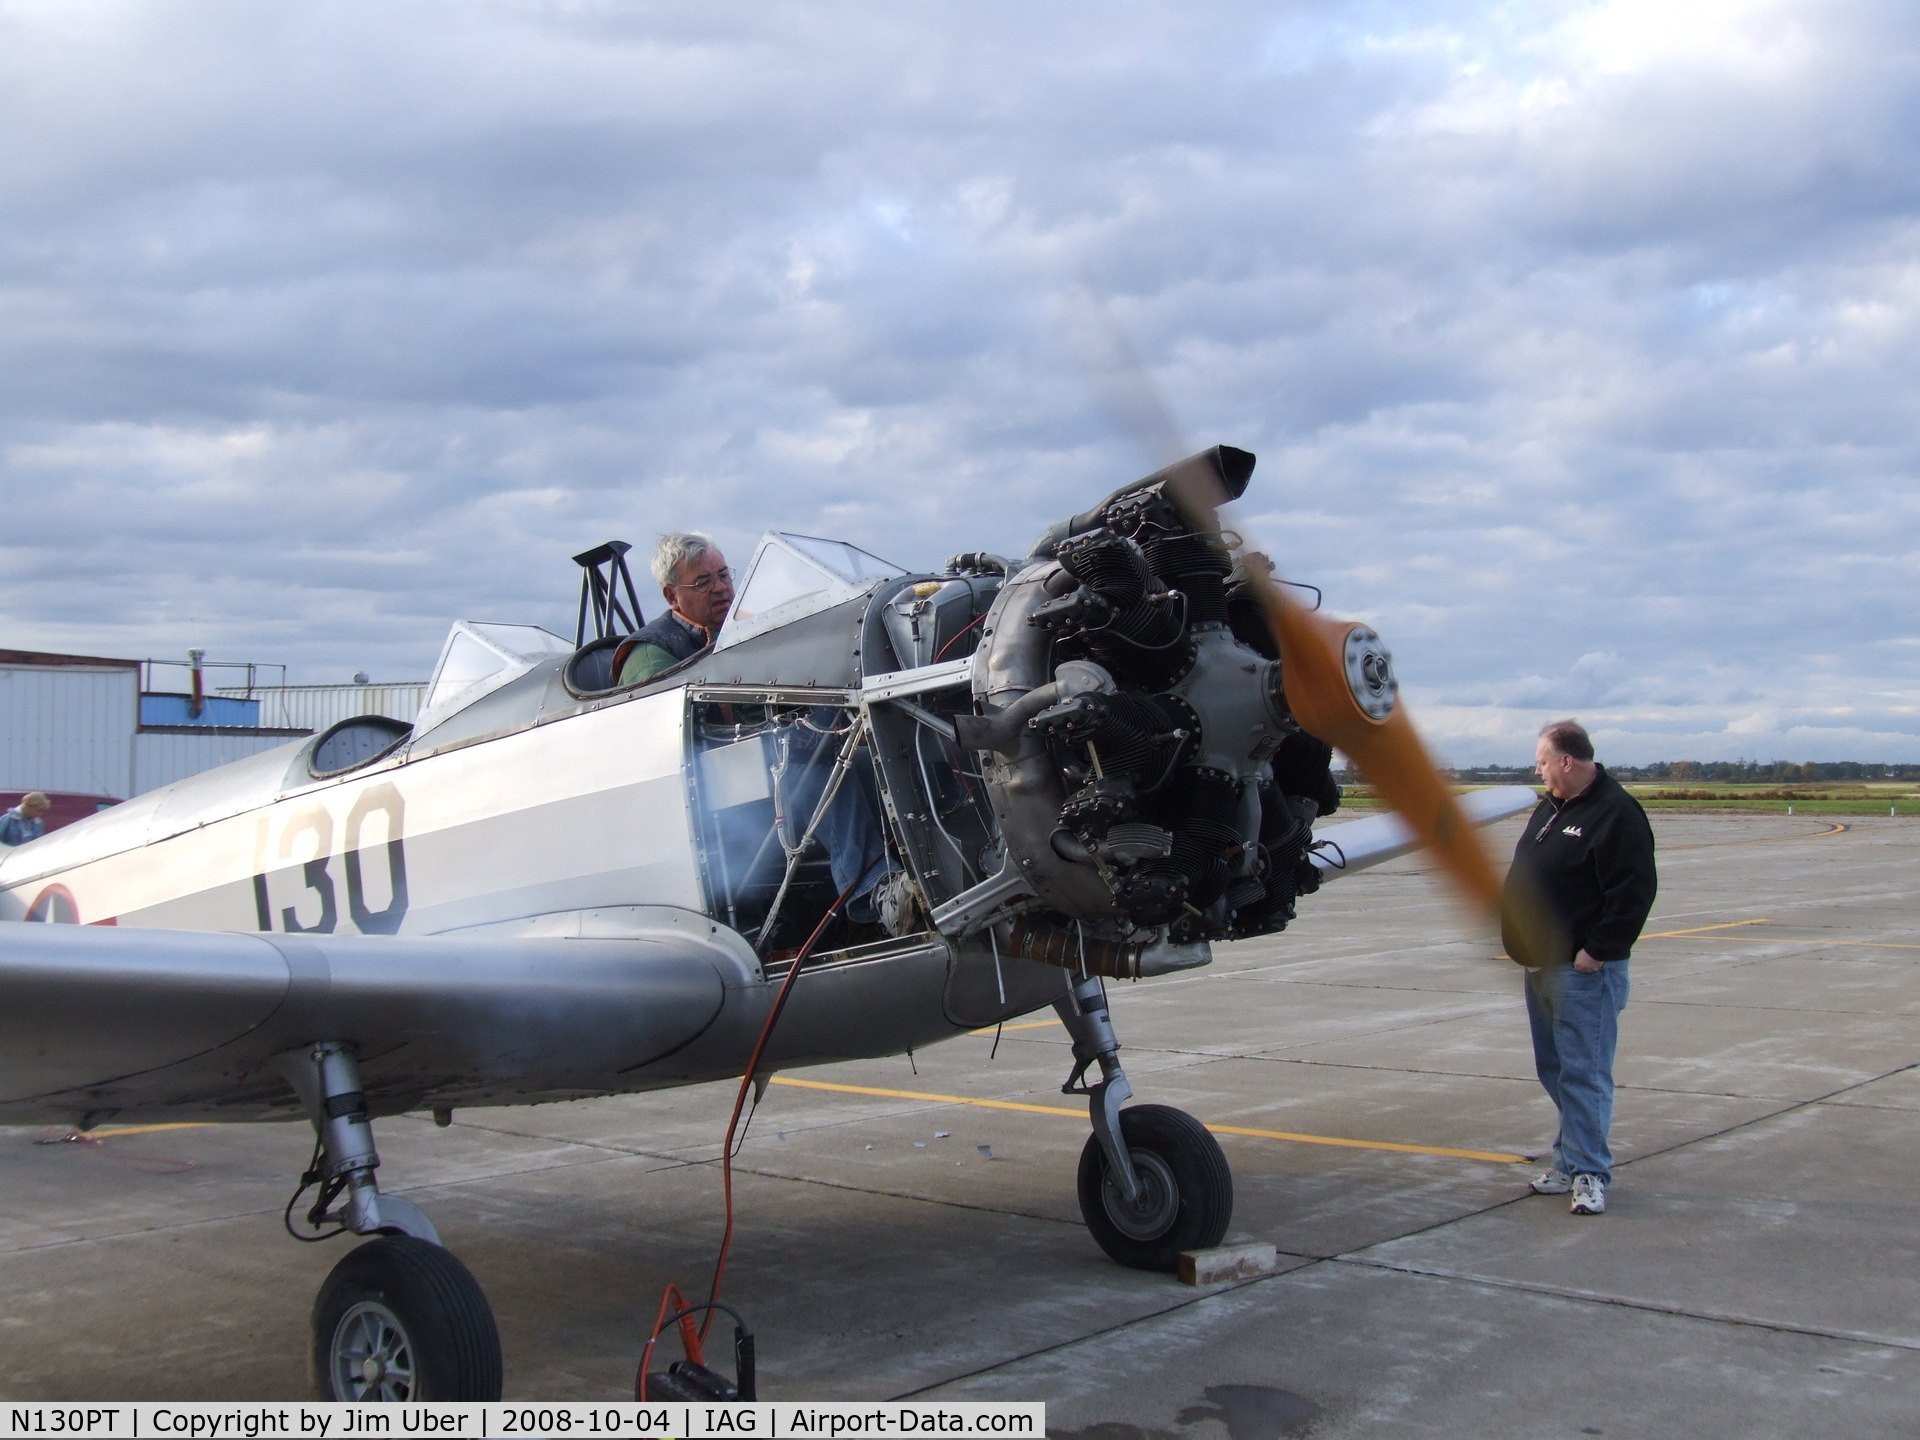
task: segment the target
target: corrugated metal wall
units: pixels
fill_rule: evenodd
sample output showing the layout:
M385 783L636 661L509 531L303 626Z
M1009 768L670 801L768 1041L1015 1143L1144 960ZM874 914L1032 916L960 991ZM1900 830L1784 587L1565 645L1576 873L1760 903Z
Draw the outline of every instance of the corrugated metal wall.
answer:
M275 748L301 742L282 735L261 735L209 729L201 733L141 732L133 737L133 793L140 794L229 762Z
M422 705L428 682L407 682L394 684L254 687L250 692L243 687L220 687L217 693L226 696L254 696L261 701L259 724L268 727L293 727L320 731L342 720L362 714L380 714L411 723Z
M0 666L0 788L58 790L126 798L133 794L133 738L138 706L138 671L77 666L37 667Z
M140 702L137 670L78 665L0 666L0 789L44 789L128 798L225 763L287 744L289 737L210 729L196 734L136 732ZM427 686L418 684L256 687L260 726L318 731L350 716L379 713L411 723L421 706ZM221 687L222 695L245 695L243 688Z

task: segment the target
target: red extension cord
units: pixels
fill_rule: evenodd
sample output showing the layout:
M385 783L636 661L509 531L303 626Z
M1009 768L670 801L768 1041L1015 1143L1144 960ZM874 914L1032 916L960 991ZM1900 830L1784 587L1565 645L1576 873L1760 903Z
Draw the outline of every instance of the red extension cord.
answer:
M635 1400L646 1401L647 1372L653 1350L663 1330L677 1319L687 1360L704 1365L702 1342L714 1318L734 1232L734 1212L731 1167L736 1133L760 1060L798 974L829 923L854 888L873 867L871 862L836 898L795 957L770 1010L743 1075L729 1121L723 1151L723 1189L725 1201L725 1228L706 1307L689 1307L678 1286L670 1283L664 1292L655 1325L643 1350L635 1382ZM700 1309L706 1310L706 1318L696 1331L693 1316Z

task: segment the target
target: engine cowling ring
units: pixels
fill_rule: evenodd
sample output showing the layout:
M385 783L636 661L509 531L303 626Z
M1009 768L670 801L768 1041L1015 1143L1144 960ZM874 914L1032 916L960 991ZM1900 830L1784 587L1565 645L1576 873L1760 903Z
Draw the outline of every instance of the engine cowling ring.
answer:
M1067 795L1061 774L1044 740L1022 724L1002 741L1007 748L984 751L983 776L1002 839L1026 882L1045 904L1065 914L1088 920L1123 918L1099 869L1062 858L1050 842ZM989 722L1015 708L1036 713L1058 698L1058 692L1042 693L1057 683L1049 663L1049 639L1044 631L1027 623L1031 614L1054 598L1045 584L1062 570L1056 561L1033 565L1004 583L985 620L972 672L976 711Z

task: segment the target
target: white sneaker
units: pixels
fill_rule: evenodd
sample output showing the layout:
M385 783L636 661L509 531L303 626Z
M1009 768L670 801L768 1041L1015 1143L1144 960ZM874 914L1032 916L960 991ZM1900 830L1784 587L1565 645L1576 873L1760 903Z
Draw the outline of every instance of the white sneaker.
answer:
M1604 1213L1606 1206L1606 1182L1595 1175L1582 1174L1575 1177L1572 1182L1572 1198L1570 1210L1573 1215L1598 1215Z
M911 880L904 871L889 871L871 891L871 901L881 925L890 936L899 937L912 932L917 926L917 893Z
M1549 1168L1531 1181L1530 1186L1533 1193L1543 1195L1561 1195L1569 1193L1573 1187L1573 1180L1569 1175L1558 1170Z

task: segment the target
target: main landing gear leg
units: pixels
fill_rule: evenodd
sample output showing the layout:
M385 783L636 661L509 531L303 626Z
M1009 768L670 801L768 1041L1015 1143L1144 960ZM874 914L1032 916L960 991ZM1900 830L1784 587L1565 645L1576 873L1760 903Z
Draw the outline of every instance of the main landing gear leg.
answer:
M467 1401L500 1399L503 1368L496 1324L483 1292L465 1265L443 1248L433 1224L412 1201L380 1193L374 1173L379 1164L354 1047L329 1041L281 1056L281 1066L301 1096L321 1142L320 1182L343 1193L342 1204L322 1217L358 1234L377 1237L344 1256L323 1284L312 1313L311 1375L318 1397L325 1400Z
M1181 1252L1215 1246L1224 1238L1232 1213L1232 1181L1229 1167L1214 1137L1195 1118L1169 1106L1149 1105L1119 1108L1133 1094L1121 1066L1102 980L1092 977L1080 979L1054 1004L1073 1041L1074 1068L1062 1092L1087 1094L1093 1129L1080 1158L1077 1193L1084 1220L1097 1243L1113 1259L1132 1268L1172 1272ZM1079 1082L1096 1062L1103 1078L1089 1086Z

